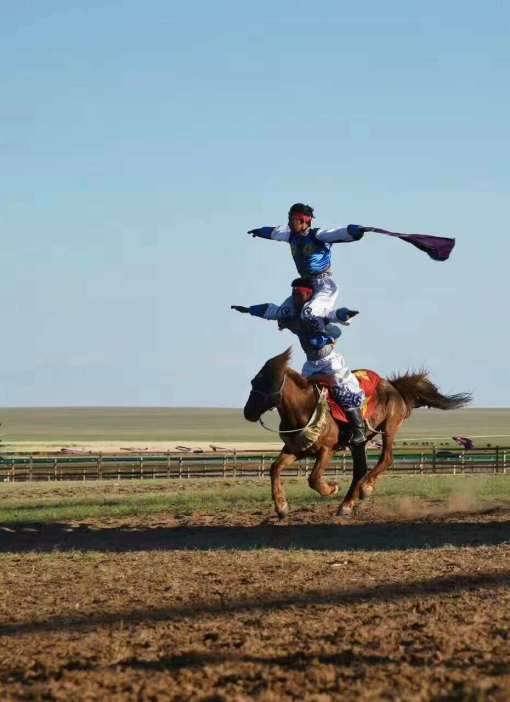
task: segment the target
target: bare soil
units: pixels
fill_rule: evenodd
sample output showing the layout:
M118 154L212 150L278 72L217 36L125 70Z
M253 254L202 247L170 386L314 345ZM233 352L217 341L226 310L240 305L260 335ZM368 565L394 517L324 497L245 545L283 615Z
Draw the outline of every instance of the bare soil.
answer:
M510 700L510 507L497 505L452 511L437 504L424 504L419 514L370 504L351 522L335 519L335 503L322 503L315 507L294 511L287 523L278 523L265 512L166 515L47 525L25 524L0 528L0 700L208 700L279 700L374 700L497 702Z

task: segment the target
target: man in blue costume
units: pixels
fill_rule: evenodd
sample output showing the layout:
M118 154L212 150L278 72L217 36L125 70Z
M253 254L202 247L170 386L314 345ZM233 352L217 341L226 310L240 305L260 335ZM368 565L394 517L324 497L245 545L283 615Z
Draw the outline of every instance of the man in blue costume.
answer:
M366 228L352 223L344 227L333 229L312 228L313 208L302 203L295 203L289 210L287 225L277 226L268 226L250 230L248 233L255 237L290 243L292 253L299 275L310 279L314 294L302 307L302 317L320 329L320 318L326 316L332 310L338 294L338 288L331 276L331 248L333 243L343 243L357 241L362 238Z
M356 446L363 445L366 440L364 422L361 411L365 396L356 377L348 367L343 357L335 351L335 343L342 333L337 324L349 325L349 319L358 313L345 308L334 309L319 317L315 317L312 323L302 315L304 306L310 302L313 292L313 281L306 278L298 278L292 282L292 295L279 306L271 302L247 307L232 304L231 308L237 311L270 320L276 320L280 329L286 328L297 335L307 359L301 373L306 377L317 375L328 375L331 379L331 392L335 399L345 412L350 422L352 430L351 443Z

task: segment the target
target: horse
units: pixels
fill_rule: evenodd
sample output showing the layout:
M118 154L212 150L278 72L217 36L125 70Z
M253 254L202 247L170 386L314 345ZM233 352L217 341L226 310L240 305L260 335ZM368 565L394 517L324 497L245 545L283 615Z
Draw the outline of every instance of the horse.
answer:
M251 422L261 421L261 414L276 407L281 420L279 430L284 446L270 469L272 495L277 515L281 520L287 516L290 509L281 484L281 472L297 460L309 456L316 458L308 480L310 487L324 497L334 497L338 492L338 484L324 480L323 472L336 450L346 447L349 437L348 424L338 424L328 410L320 412L321 407L327 406L317 385L317 379L307 379L290 367L291 347L281 354L269 359L251 381L251 390L244 408L244 418ZM382 437L382 450L376 465L368 471L366 460L358 461L353 451L353 474L351 484L339 507L338 515L352 517L360 500L370 497L380 475L392 465L394 440L399 428L415 408L430 407L447 410L463 407L471 401L471 393L443 395L429 378L426 370L416 373L407 373L380 379L376 392L376 408L372 416L367 441L380 432ZM303 434L308 434L308 441L303 440Z

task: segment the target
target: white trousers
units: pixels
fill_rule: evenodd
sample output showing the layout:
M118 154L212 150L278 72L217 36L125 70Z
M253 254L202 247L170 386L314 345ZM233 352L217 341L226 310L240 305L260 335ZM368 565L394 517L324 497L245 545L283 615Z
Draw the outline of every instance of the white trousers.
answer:
M307 360L303 366L302 373L306 378L317 374L330 376L333 382L332 393L343 409L350 409L355 407L359 407L363 404L365 397L358 380L347 365L344 358L333 350L329 355L321 359L314 361Z
M330 276L322 278L313 279L313 297L303 306L301 314L302 318L319 317L325 317L333 308L339 292L338 287Z

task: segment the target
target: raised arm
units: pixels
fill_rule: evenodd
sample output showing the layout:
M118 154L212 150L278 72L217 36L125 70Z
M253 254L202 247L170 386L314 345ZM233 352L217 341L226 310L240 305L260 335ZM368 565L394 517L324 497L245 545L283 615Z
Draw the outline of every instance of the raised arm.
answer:
M363 237L365 228L360 225L352 224L347 225L347 226L334 229L320 229L315 233L315 238L321 241L331 243L344 243L357 241Z
M288 225L282 225L274 227L268 226L250 230L247 232L253 236L251 237L257 237L266 239L270 239L278 241L289 242L290 232Z

